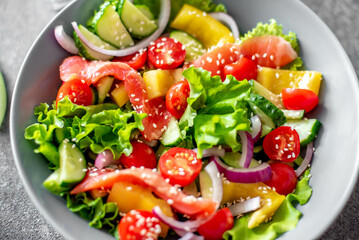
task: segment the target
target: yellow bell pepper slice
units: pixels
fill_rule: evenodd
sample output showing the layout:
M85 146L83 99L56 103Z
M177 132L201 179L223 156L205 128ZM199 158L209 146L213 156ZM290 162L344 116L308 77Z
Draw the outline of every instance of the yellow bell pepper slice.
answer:
M196 38L203 44L206 49L208 49L221 43L233 43L235 40L230 30L224 25L220 22L208 15L204 12L190 5L184 4L180 11L176 17L171 24L170 27L187 32L188 33Z
M297 88L308 89L312 91L317 95L319 94L320 86L322 80L322 76L320 72L312 71L295 71L263 67L258 69L257 81L262 85L275 94L281 94L282 89L287 88Z
M222 204L228 203L240 200L244 200L248 198L253 198L259 196L261 199L261 208L252 213L248 223L248 228L251 229L256 227L260 224L271 218L275 212L279 207L284 200L285 196L279 194L272 189L268 186L263 183L253 183L251 184L235 183L227 181L224 181L223 186L223 193Z
M163 212L165 214L170 217L174 216L171 208L167 202L161 199L157 198L152 194L151 190L138 185L133 184L125 182L119 182L114 184L108 197L107 202L115 202L118 207L120 213L126 213L134 209L151 211L155 206L159 206ZM170 227L160 222L162 231L160 236L165 238Z

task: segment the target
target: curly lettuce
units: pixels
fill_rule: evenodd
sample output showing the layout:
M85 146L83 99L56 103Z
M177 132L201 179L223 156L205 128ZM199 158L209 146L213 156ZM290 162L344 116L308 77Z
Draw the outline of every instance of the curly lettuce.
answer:
M248 105L249 96L252 91L252 87L248 81L238 81L232 76L228 76L223 83L218 75L211 78L211 73L200 68L191 67L183 72L183 76L187 79L190 85L190 95L188 99L188 106L179 123L182 133L187 137L192 135L197 145L199 157L203 150L221 144L229 145L235 151L240 150L241 146L237 139L237 132L241 130L250 131L250 125Z
M59 102L57 108L50 109L49 105L44 103L35 108L34 113L37 117L38 123L33 124L25 129L25 138L29 140L34 140L35 143L39 145L35 152L43 154L49 161L54 169L58 168L59 156L57 148L60 143L66 138L73 141L82 150L90 150L97 154L107 149L111 150L116 158L122 153L129 155L132 151L132 146L130 142L131 133L136 129L143 130L142 120L147 114L139 114L133 111L123 111L114 104L108 103L96 105L82 106L74 104L66 97Z
M294 207L296 203L303 205L308 202L312 194L312 190L308 183L310 174L309 168L304 174L302 179L298 183L296 189L293 193L287 195L284 201L278 209L273 216L272 220L270 222L264 223L255 228L251 229L247 227L250 216L249 214L242 217L236 220L234 227L229 231L225 232L223 236L225 240L239 240L243 239L260 240L270 240L274 239L278 237L285 232L289 231L294 229L302 215L303 214Z
M89 221L89 226L100 229L103 228L107 229L112 234L116 229L118 217L118 208L116 203L110 202L104 203L103 199L99 197L95 199L93 199L85 193L80 193L76 195L64 194L67 202L67 206L72 212L77 213L83 218Z
M240 40L243 41L250 38L262 36L267 35L273 35L278 36L283 38L290 43L293 49L299 54L300 49L299 42L295 33L291 31L288 32L288 34L284 34L282 25L278 24L274 19L269 19L269 23L265 23L259 22L255 28L250 31L249 31L242 36ZM303 63L300 57L298 57L292 62L286 66L284 67L294 71L303 67Z

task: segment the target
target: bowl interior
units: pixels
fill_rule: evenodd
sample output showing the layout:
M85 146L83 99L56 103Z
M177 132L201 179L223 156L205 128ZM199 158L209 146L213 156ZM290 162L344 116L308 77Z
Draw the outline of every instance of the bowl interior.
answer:
M356 182L359 167L358 148L358 86L358 80L349 59L338 41L328 28L315 14L299 1L295 0L279 0L267 1L263 0L241 1L221 0L227 7L229 12L236 20L242 33L256 26L259 21L266 22L272 18L283 25L284 32L293 31L297 34L300 42L302 59L308 69L322 72L324 79L321 88L319 105L310 117L317 118L322 122L323 126L315 144L316 149L312 166L312 177L310 183L313 189L313 194L311 199L306 205L297 207L304 214L296 229L282 235L280 239L313 239L319 237L330 225L341 211L349 197ZM43 102L51 103L56 98L57 90L61 83L59 76L58 68L65 57L69 56L57 43L54 37L53 30L55 26L62 24L68 34L72 33L71 22L75 21L84 24L93 11L103 1L99 0L77 0L58 14L49 24L38 37L28 54L19 73L12 100L10 123L10 130L12 147L17 168L28 193L36 205L51 224L55 226L59 232L69 239L114 239L109 234L89 227L87 222L68 210L63 199L48 192L42 187L42 183L50 173L45 160L39 155L32 152L35 146L24 139L24 128L35 121L33 114L33 108Z

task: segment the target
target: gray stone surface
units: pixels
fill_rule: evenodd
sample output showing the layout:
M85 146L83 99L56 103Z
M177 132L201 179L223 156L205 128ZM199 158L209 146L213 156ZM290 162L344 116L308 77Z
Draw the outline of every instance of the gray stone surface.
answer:
M4 123L0 130L0 239L64 239L61 235L49 225L34 206L23 187L14 164L10 143L9 128L9 116L7 115ZM26 54L36 37L56 13L48 0L0 0L0 8L2 12L0 16L0 68L3 73L6 82L8 93L8 101L10 102L17 74ZM342 44L349 56L356 70L358 76L359 72L359 0L303 0L329 27L334 33ZM359 239L359 185L358 183L351 197L343 211L321 239Z

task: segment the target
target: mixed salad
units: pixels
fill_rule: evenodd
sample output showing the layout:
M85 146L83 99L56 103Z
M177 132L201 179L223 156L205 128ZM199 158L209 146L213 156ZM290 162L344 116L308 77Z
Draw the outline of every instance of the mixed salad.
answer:
M322 77L319 72L305 70L299 54L298 38L293 32L283 33L282 26L272 19L241 35L233 18L227 14L225 6L208 0L154 1L105 0L84 26L73 21L74 37L68 36L60 25L54 31L60 46L72 54L59 65L59 74L62 84L54 104L41 103L34 111L38 121L25 129L25 138L36 142L35 152L42 154L48 161L52 174L42 183L46 189L66 199L68 208L89 221L90 226L106 230L119 239L273 239L294 228L302 215L294 204L304 204L309 200L312 190L308 185L314 141L322 124L318 120L306 117L318 104L318 96Z

